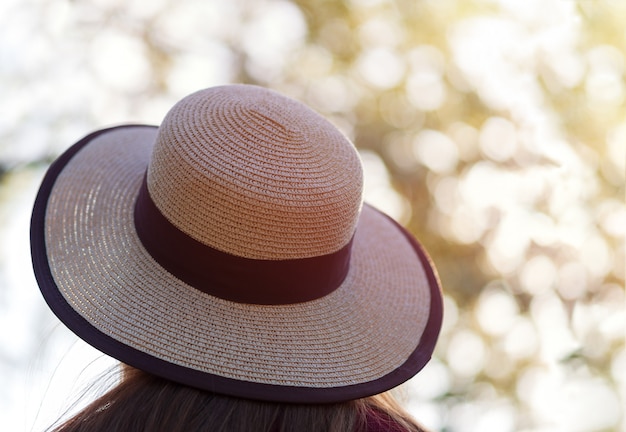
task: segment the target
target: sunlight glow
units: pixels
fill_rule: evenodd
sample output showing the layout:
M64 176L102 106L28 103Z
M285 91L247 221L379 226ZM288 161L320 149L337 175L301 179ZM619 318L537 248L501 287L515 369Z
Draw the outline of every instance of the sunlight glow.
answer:
M403 77L405 70L405 66L401 57L395 52L386 48L374 48L365 50L357 61L357 67L359 72L366 81L376 87L384 89L393 87L397 85Z
M482 329L487 333L493 336L502 336L509 332L512 327L518 319L519 308L512 296L502 290L486 288L480 295L478 304L475 310L476 318Z
M436 110L441 107L446 98L447 92L443 79L444 67L444 61L443 56L437 48L425 45L414 49L409 54L409 60L411 67L411 72L406 85L406 89L408 97L411 102L416 108L426 111L431 111Z
M113 31L104 31L96 36L92 43L90 64L92 64L96 74L103 83L117 89L128 91L145 88L148 83L146 77L150 76L150 67L143 44L136 38Z
M421 131L416 135L413 147L417 159L431 170L438 173L446 173L454 170L458 162L458 150L456 144L447 135L434 130L426 129Z
M487 348L482 338L476 333L468 329L464 330L460 330L451 337L447 350L446 359L449 366L454 372L458 376L469 378L476 376L484 367L487 354Z
M444 283L444 314L440 340L433 359L420 375L407 383L407 408L433 430L519 432L626 430L626 356L624 336L626 325L626 204L623 197L626 180L626 34L619 17L626 16L626 2L619 0L425 0L421 1L353 0L348 2L271 0L90 0L2 0L0 8L0 322L0 354L0 376L5 377L0 395L0 414L5 430L43 430L71 400L78 384L99 373L100 361L80 372L99 355L62 328L41 299L32 276L28 247L28 219L37 184L50 160L90 131L119 123L159 124L170 107L184 95L204 87L234 82L258 83L303 100L330 120L359 147L365 170L365 199L409 227L427 242Z

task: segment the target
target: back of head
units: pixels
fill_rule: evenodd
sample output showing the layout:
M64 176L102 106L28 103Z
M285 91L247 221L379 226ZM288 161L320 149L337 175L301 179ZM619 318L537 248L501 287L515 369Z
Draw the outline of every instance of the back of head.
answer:
M120 383L88 406L77 415L58 426L55 432L147 431L154 432L235 432L239 431L274 432L304 431L311 432L374 432L378 431L407 432L424 430L407 415L389 394L383 394L368 398L333 404L295 404L277 403L230 397L200 390L157 377L124 365L122 379Z

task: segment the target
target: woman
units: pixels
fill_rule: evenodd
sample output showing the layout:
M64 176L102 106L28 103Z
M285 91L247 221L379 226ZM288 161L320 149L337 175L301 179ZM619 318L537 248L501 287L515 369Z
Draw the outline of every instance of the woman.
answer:
M381 394L413 377L429 361L441 326L442 300L435 269L419 243L392 219L362 202L362 168L356 149L332 124L304 105L272 91L255 86L233 85L207 89L190 95L174 106L159 127L125 126L97 131L81 140L57 159L44 178L33 210L31 237L34 270L43 296L58 318L87 343L127 365L120 384L58 430L365 430L418 430L416 425Z

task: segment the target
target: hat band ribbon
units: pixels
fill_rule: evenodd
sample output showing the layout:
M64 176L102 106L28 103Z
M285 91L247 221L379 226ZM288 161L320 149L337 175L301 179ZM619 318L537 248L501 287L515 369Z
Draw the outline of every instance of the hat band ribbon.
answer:
M241 303L264 304L290 304L313 300L329 294L341 285L348 273L351 251L352 239L343 247L334 253L309 258L278 260L263 260L241 257L218 250L200 242L186 234L171 223L160 211L150 196L145 175L135 203L134 218L135 228L140 240L147 251L160 265L177 278L203 292L224 299Z

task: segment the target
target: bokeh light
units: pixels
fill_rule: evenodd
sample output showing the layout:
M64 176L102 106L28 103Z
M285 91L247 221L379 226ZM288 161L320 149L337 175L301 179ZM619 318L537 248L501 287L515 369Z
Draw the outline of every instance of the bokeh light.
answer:
M31 272L28 245L29 215L37 185L52 158L90 131L119 123L159 124L170 106L186 94L208 86L237 82L265 85L306 102L328 118L359 147L366 175L365 199L400 221L424 243L438 266L445 291L444 325L434 358L419 375L405 384L406 406L425 426L444 431L626 431L626 297L623 286L626 275L626 34L623 23L626 2L615 0L352 0L348 2L313 0L129 0L6 0L0 3L0 327L1 417L6 430L40 430L53 421L66 409L81 386L111 363L61 327L43 303Z

